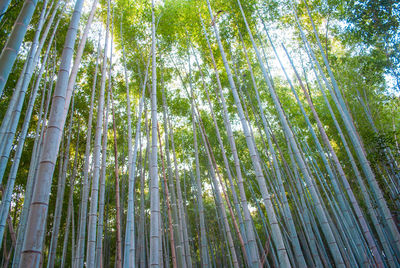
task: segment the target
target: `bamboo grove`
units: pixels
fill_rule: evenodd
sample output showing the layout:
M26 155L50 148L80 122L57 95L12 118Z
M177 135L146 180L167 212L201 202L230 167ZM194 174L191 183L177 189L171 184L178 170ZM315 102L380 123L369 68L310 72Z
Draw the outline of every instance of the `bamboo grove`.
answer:
M400 156L399 133L400 121L399 4L394 1L332 1L154 0L150 1L116 0L33 0L0 1L0 198L0 266L5 267L346 267L400 267Z

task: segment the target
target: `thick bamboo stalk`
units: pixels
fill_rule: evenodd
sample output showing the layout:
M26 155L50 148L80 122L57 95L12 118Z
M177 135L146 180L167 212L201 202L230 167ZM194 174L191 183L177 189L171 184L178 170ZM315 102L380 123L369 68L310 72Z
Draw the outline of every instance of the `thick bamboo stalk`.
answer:
M46 126L47 114L49 109L50 99L52 95L52 90L55 73L56 61L54 54L53 57L53 67L50 76L50 83L47 87L48 73L47 71L45 77L44 91L42 95L41 108L40 107L39 118L36 128L36 133L31 157L25 192L24 202L20 216L20 220L18 228L17 243L16 242L15 252L12 265L14 267L18 267L20 262L21 252L24 241L27 221L32 198L32 194L34 185L36 178L35 176L37 171L38 162L41 152L43 138L44 132ZM56 24L57 27L59 21ZM55 26L55 31L57 28ZM51 43L49 45L51 48Z
M75 4L74 12L72 16L70 26L68 30L61 59L60 68L56 85L48 126L44 140L44 145L43 152L40 158L39 163L38 176L35 185L39 185L34 188L31 207L28 218L24 244L22 252L20 267L25 267L29 265L38 265L40 260L42 248L42 239L44 235L44 230L47 214L52 177L60 143L62 131L64 127L60 111L63 111L65 104L65 98L67 82L69 72L68 72L71 62L76 35L84 0L77 0Z
M62 172L60 179L58 180L56 205L54 214L51 239L50 244L50 249L48 255L49 255L47 264L47 268L52 268L55 266L57 247L58 243L59 233L61 222L61 217L64 200L65 187L66 183L67 171L69 167L70 155L70 147L72 131L72 127L74 115L73 110L74 104L74 100L72 100L72 112L69 123L67 141L63 163Z

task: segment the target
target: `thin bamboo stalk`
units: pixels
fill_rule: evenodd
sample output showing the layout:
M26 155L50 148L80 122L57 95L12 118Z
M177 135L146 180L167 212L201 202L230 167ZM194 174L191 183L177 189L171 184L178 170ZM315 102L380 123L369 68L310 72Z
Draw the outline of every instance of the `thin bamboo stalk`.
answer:
M114 105L113 94L111 91L110 97L111 96L112 109L113 127L114 137L114 141L115 175L115 184L116 206L116 238L117 236L116 242L117 246L116 251L117 255L116 262L116 266L117 268L121 268L122 266L122 255L121 250L122 252L121 237L121 224L120 220L121 218L120 203L119 174L118 155L116 126L115 119L115 110ZM112 90L111 88L110 86L110 90Z
M152 75L151 107L152 136L151 145L150 170L150 208L151 212L150 229L150 267L159 267L160 263L159 248L160 250L160 232L159 225L161 219L160 212L160 203L159 188L158 171L157 154L158 156L157 141L157 85L156 62L156 46L155 23L154 4L154 0L152 0Z
M107 59L108 48L108 44L110 21L110 1L108 0L107 3L107 19L106 34L105 39L103 60L101 80L97 114L96 131L94 143L94 149L93 156L94 168L93 173L91 193L89 213L88 220L89 220L88 227L87 252L86 259L87 267L91 268L95 267L96 252L95 248L96 242L97 214L98 207L99 191L100 163L101 141L101 136L103 121L104 98L106 77Z
M84 255L85 244L87 215L87 207L88 203L90 182L89 181L89 176L90 160L89 162L92 134L92 126L95 94L97 82L99 60L100 54L100 45L101 47L100 37L101 35L99 34L98 46L97 50L96 63L93 83L92 87L91 100L89 111L89 116L88 120L86 142L84 162L83 176L82 183L82 196L80 209L79 214L79 226L78 243L76 249L74 262L72 266L75 268L83 267Z
M19 50L26 32L31 19L37 4L38 0L25 0L24 4L16 20L11 33L0 55L0 96L1 96L9 75L16 59Z
M171 247L172 263L173 267L176 268L177 266L176 258L175 245L173 228L172 223L171 207L169 199L169 194L167 182L166 174L165 174L164 159L162 151L161 141L159 127L158 125L158 138L160 146L160 155L162 166L163 179L164 183L164 187L166 199L168 216L168 222L170 238Z

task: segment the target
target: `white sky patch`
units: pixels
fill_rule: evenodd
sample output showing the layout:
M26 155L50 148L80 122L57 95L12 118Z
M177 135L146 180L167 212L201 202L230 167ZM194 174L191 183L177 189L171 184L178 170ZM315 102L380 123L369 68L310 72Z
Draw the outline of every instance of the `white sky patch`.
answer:
M271 27L267 29L274 45L277 53L289 77L294 77L294 72L290 64L290 62L282 46L283 43L290 54L290 44L294 37L294 33L292 29L286 29L284 31L275 27ZM268 41L267 47L263 46L266 52L266 56L271 60L267 63L271 66L270 70L272 77L280 76L282 79L286 79L278 60L272 48L270 43ZM260 26L259 31L262 35L266 35L264 29ZM265 45L266 40L264 40Z
M400 97L400 89L397 84L396 79L392 74L386 74L384 75L387 87L388 94L396 97Z

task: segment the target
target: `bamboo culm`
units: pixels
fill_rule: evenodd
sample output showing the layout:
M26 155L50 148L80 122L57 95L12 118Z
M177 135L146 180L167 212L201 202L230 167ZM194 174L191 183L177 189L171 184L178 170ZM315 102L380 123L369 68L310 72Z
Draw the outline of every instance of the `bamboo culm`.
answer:
M108 0L107 13L107 20L106 33L103 53L102 74L101 79L99 99L97 106L97 117L95 138L94 142L93 157L94 167L93 172L91 194L88 221L89 219L88 226L87 252L86 259L87 267L91 268L95 267L95 254L97 218L98 203L99 195L100 160L101 146L101 140L103 121L104 99L104 95L105 91L107 62L108 44L109 33L110 17L110 1ZM103 135L105 134L103 131Z
M66 87L73 53L73 49L75 41L83 4L84 0L77 0L75 4L74 11L71 19L70 26L67 32L66 40L61 58L60 69L57 78L47 131L44 140L44 145L39 162L37 177L35 184L40 186L34 188L31 207L29 213L23 249L21 255L20 267L25 267L29 265L38 265L40 261L45 225L47 214L50 188L56 159L61 139L62 131L64 127L60 111L63 111L65 104Z

